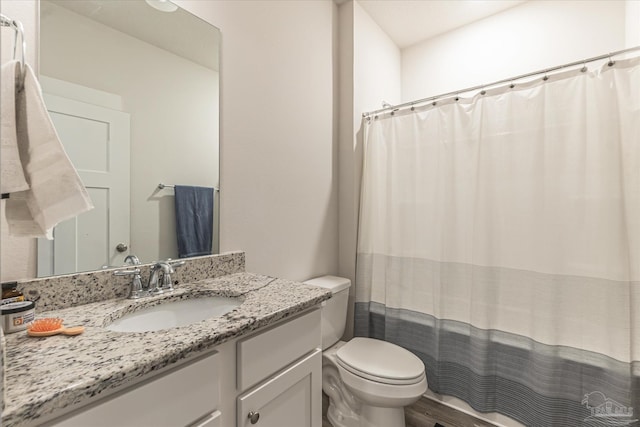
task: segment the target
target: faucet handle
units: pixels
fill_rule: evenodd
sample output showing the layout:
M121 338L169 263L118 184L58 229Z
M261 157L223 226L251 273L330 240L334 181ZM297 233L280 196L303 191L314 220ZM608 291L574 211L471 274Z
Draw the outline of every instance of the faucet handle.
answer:
M185 265L186 261L182 260L173 260L172 258L168 258L165 262L174 268L180 267L184 265Z
M175 269L176 269L186 264L186 261L182 260L178 260L174 261L170 258L165 261L170 266L170 272L163 272L163 279L162 288L173 291L173 284L172 279L170 275L171 274L175 273Z
M113 275L117 276L140 275L141 271L139 268L136 268L132 270L117 270L113 272Z
M171 274L175 273L175 269L185 264L185 261L174 261L169 257L166 261L160 261L156 262L152 269L152 276L156 279L154 284L158 287L155 292L160 293L166 291L173 292L173 284ZM158 274L162 274L162 280L159 285L157 281ZM150 287L152 286L150 282ZM153 273L157 273L154 275Z
M138 268L131 270L117 270L113 272L113 276L133 276L129 294L127 298L133 299L137 299L142 297L146 295L146 291L144 290L141 278L140 272L142 271Z

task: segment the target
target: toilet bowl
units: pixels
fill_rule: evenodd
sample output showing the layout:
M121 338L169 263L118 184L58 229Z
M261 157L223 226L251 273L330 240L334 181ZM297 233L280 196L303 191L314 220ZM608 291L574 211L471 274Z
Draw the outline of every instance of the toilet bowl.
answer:
M334 427L405 427L404 407L416 401L426 392L427 384L424 368L421 361L411 353L400 347L383 341L367 338L355 338L348 342L341 341L323 352L323 391L331 398L327 416ZM358 353L362 351L369 351L368 356L353 360L349 359L349 353ZM394 355L394 359L387 358Z
M418 400L427 390L427 381L423 363L419 358L407 350L394 344L374 339L357 337L347 342L338 340L344 332L350 280L331 276L323 276L304 283L332 289L333 295L331 299L323 303L322 314L323 364L323 390L329 397L330 402L327 417L334 427L404 427L404 407Z

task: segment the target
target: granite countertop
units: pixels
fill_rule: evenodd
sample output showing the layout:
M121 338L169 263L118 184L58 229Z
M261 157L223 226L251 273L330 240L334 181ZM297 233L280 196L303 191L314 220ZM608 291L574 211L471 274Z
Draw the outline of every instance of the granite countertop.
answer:
M181 285L171 294L137 300L110 300L42 313L36 317L61 317L66 326L85 325L84 334L73 337L59 335L45 338L31 338L23 332L6 335L5 396L5 409L2 415L2 425L8 427L36 425L41 417L49 417L55 412L67 407L85 403L92 397L130 383L140 377L211 348L226 341L256 330L311 307L331 297L331 291L291 281L249 273L238 273ZM185 299L194 296L216 295L242 298L244 302L234 310L224 315L185 326L160 331L137 333L112 332L104 328L106 324L137 307L155 305L166 299Z

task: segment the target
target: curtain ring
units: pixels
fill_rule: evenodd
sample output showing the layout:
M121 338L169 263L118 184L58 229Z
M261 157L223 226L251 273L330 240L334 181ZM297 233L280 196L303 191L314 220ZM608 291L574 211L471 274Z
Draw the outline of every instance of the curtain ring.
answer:
M437 105L437 101L433 101L432 104L432 106L436 106Z
M610 67L614 65L615 63L616 62L612 60L611 55L610 53L609 55L609 62L606 64Z
M512 81L509 87L511 88L509 89L513 89L515 86L516 85L512 82L514 81Z
M456 96L454 99L457 103L458 102L460 98L459 97L457 93Z
M413 104L410 109L410 111L413 111L411 112L415 111L415 107Z
M486 93L486 91L483 86L482 89L480 93L481 95L485 95Z
M583 67L579 70L584 73L584 71L585 73L588 69L586 65L586 62L583 62Z
M547 70L545 70L545 74L542 80L545 81L547 81L549 78L547 74Z

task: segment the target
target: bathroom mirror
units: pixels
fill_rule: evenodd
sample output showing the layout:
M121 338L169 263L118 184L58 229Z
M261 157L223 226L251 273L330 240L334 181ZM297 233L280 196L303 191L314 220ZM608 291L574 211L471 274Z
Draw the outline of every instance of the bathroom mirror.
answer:
M56 275L123 265L125 256L134 253L143 263L161 259L178 258L173 184L214 188L213 253L217 253L219 229L219 68L218 55L220 35L219 30L170 2L157 0L41 0L40 5L40 26L39 73L46 104L60 138L91 196L95 209L55 228L53 241L37 239L36 276Z

